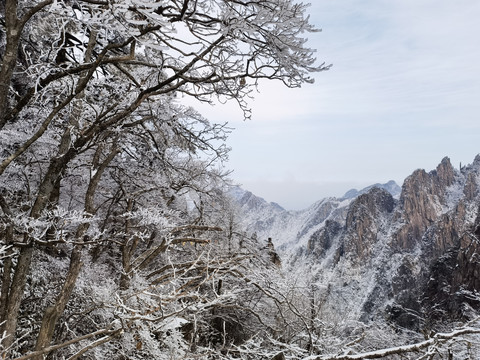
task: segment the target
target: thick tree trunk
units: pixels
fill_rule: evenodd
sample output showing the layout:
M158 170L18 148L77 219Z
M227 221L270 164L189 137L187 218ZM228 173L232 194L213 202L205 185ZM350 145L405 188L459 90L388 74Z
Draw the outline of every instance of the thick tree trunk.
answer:
M2 129L6 122L6 117L8 105L8 97L11 80L16 65L21 29L19 21L17 17L17 0L6 0L5 5L6 44L5 53L2 60L0 75L0 129Z
M7 313L8 295L10 287L11 277L11 273L13 269L13 262L12 257L14 253L11 247L6 252L3 264L3 271L0 278L2 282L0 289L0 335L5 331L4 327L4 323L6 320ZM13 224L9 224L5 227L4 238L4 243L8 246L13 243ZM0 207L6 216L8 224L8 218L13 215L12 214L4 198L0 194Z
M6 319L7 311L8 298L8 294L10 286L10 280L11 274L13 267L13 263L11 257L13 254L10 249L6 254L6 258L3 264L3 271L1 277L2 284L0 290L1 291L0 296L0 335L4 330L3 323Z

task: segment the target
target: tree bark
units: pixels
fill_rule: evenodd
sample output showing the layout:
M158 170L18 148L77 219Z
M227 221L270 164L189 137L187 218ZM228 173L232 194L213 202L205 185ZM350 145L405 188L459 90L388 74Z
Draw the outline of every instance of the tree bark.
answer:
M8 97L10 85L14 70L16 66L19 43L22 26L17 17L17 8L18 4L17 0L6 0L5 5L6 44L5 53L2 60L0 75L0 131L6 123L6 117L8 105Z
M12 248L8 248L3 265L3 271L1 276L2 282L0 290L0 334L4 333L4 323L6 320L7 313L8 295L10 286L11 278L11 273L13 268L13 264L12 257L14 254ZM13 225L9 223L8 217L13 216L4 198L0 194L0 207L3 211L7 219L7 224L4 236L6 245L10 247L13 242Z
M120 289L125 290L129 287L130 279L130 273L132 269L132 263L131 259L136 246L135 240L130 244L129 238L125 236L123 245L121 246L123 271L122 271L120 279ZM131 199L127 200L127 205L126 212L132 211L135 202ZM125 234L129 233L130 224L130 220L126 218L125 223Z

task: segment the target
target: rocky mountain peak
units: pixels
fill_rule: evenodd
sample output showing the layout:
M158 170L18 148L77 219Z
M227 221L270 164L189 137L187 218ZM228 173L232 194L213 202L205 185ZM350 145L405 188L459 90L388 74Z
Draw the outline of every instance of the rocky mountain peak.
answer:
M281 206L275 203L268 203L262 198L255 195L251 192L249 191L244 191L243 193L238 199L239 204L250 209L256 209L264 207L271 205L280 211L284 210Z
M340 251L351 255L360 261L371 255L373 245L377 240L377 235L380 229L381 224L382 214L387 214L392 212L395 205L395 201L390 193L383 188L374 187L368 192L357 197L350 206L347 215L345 225L345 230L346 234L344 243Z
M446 205L446 194L447 190L455 181L455 171L448 157L445 157L437 167L437 168L429 173L422 169L417 170L405 180L400 197L400 202L401 210L398 215L403 219L404 226L398 232L396 236L396 244L399 248L412 250L421 240L422 236L428 227L434 223L442 213L444 205Z
M445 189L446 188L454 183L455 176L455 172L453 167L448 157L444 157L436 169L437 180L439 184L438 184L441 188Z
M354 200L350 207L350 210L347 216L347 228L350 219L354 216L358 209L366 209L369 213L374 214L380 212L392 212L395 204L393 197L388 191L382 188L374 187L368 192L359 196L358 198Z
M401 210L399 213L399 217L403 218L404 225L401 230L397 233L396 240L397 245L402 249L413 249L416 244L420 239L427 227L434 222L438 215L438 210L442 204L435 190L434 183L430 174L427 173L422 169L417 170L404 181L400 198L400 204Z
M472 164L472 168L473 167L477 169L479 169L480 167L480 154L477 154Z

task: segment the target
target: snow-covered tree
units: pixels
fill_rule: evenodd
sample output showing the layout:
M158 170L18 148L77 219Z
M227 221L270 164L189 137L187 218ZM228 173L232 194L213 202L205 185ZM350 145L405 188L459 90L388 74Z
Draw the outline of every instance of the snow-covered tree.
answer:
M198 333L197 326L219 327L208 323L206 315L218 311L221 331L225 336L225 317L234 315L217 310L234 304L239 290L238 281L246 281L244 261L251 255L221 251L215 242L234 243L233 232L216 225L214 213L225 174L221 167L228 151L224 142L229 131L225 124L212 124L182 102L185 96L208 102L218 99L236 101L248 119L251 113L246 100L260 79L278 80L293 88L312 81L308 73L329 68L315 65L312 50L305 47L303 33L314 31L305 14L306 6L289 0L242 1L218 0L146 1L124 0L8 0L0 2L0 224L1 268L0 331L3 358L42 358L49 353L71 359L122 356L133 358L169 358L168 348L188 352L199 343L208 352L210 339Z

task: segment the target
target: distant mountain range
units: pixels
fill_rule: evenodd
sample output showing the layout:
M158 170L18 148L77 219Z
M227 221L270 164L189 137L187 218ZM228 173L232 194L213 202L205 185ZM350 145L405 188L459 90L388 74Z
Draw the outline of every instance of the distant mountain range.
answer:
M238 187L233 187L230 193L240 207L243 220L249 231L256 234L260 238L266 238L271 237L276 246L284 249L288 246L292 246L305 245L312 233L322 227L327 220L335 220L340 221L345 220L347 209L352 200L359 196L368 192L373 188L378 188L383 189L390 193L394 198L399 198L402 189L393 180L383 184L375 184L367 187L361 190L353 189L347 191L343 197L339 198L331 197L320 200L316 202L306 209L298 211L288 211L275 202L268 202L262 198L255 195L251 192Z
M435 170L429 172L419 169L406 178L401 188L394 182L373 185L361 190L350 190L341 198L321 199L303 211L288 211L275 203L269 203L247 191L237 188L232 193L242 214L245 227L259 238L271 238L284 259L284 265L296 269L307 266L315 286L317 298L323 302L324 311L356 320L366 321L378 318L388 319L405 328L421 332L442 321L465 320L480 311L480 156L476 156L473 164L454 169L448 158L444 158Z

